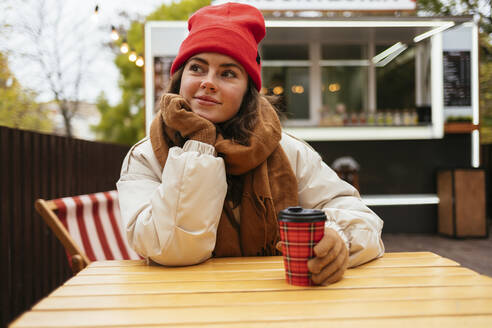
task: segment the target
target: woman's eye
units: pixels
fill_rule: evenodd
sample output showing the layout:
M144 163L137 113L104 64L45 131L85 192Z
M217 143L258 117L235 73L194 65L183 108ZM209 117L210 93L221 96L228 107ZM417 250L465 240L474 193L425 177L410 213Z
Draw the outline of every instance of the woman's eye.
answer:
M229 78L233 78L237 76L237 75L234 71L230 70L227 70L222 73L223 76Z
M190 71L197 72L201 72L202 70L203 69L199 66L201 65L195 64L191 64L189 68Z

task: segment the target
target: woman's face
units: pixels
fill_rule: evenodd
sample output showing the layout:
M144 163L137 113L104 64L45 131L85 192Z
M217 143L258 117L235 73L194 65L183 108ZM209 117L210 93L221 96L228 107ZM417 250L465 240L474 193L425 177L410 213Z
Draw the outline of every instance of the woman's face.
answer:
M243 97L246 92L248 83L248 75L240 63L228 56L216 53L202 53L192 56L185 65L182 76L179 94L183 97L190 103L192 111L214 123L221 123L230 119L236 115L239 110Z

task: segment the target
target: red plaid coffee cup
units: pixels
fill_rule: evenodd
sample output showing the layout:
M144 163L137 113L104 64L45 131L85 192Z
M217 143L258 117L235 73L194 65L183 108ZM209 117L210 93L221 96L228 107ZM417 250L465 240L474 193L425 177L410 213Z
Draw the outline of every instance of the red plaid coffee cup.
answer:
M307 261L315 256L313 248L323 238L326 216L323 211L311 209L304 209L301 207L290 207L281 211L278 217L283 256L287 282L293 285L306 286L313 285L310 273L307 266Z

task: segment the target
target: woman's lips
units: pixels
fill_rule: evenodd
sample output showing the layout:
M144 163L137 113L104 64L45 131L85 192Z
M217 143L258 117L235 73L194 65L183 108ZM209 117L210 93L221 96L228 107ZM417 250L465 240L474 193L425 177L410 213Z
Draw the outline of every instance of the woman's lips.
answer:
M220 104L220 102L215 99L211 97L201 96L197 97L194 97L194 98L198 103L202 105L209 106Z

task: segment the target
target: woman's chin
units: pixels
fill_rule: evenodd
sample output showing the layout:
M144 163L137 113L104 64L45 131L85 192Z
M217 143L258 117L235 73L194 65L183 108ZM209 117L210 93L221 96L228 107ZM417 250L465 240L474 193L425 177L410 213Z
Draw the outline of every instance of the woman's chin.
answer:
M210 121L215 124L215 123L219 123L216 117L209 112L210 111L197 110L193 110L193 112L194 112L201 117Z

